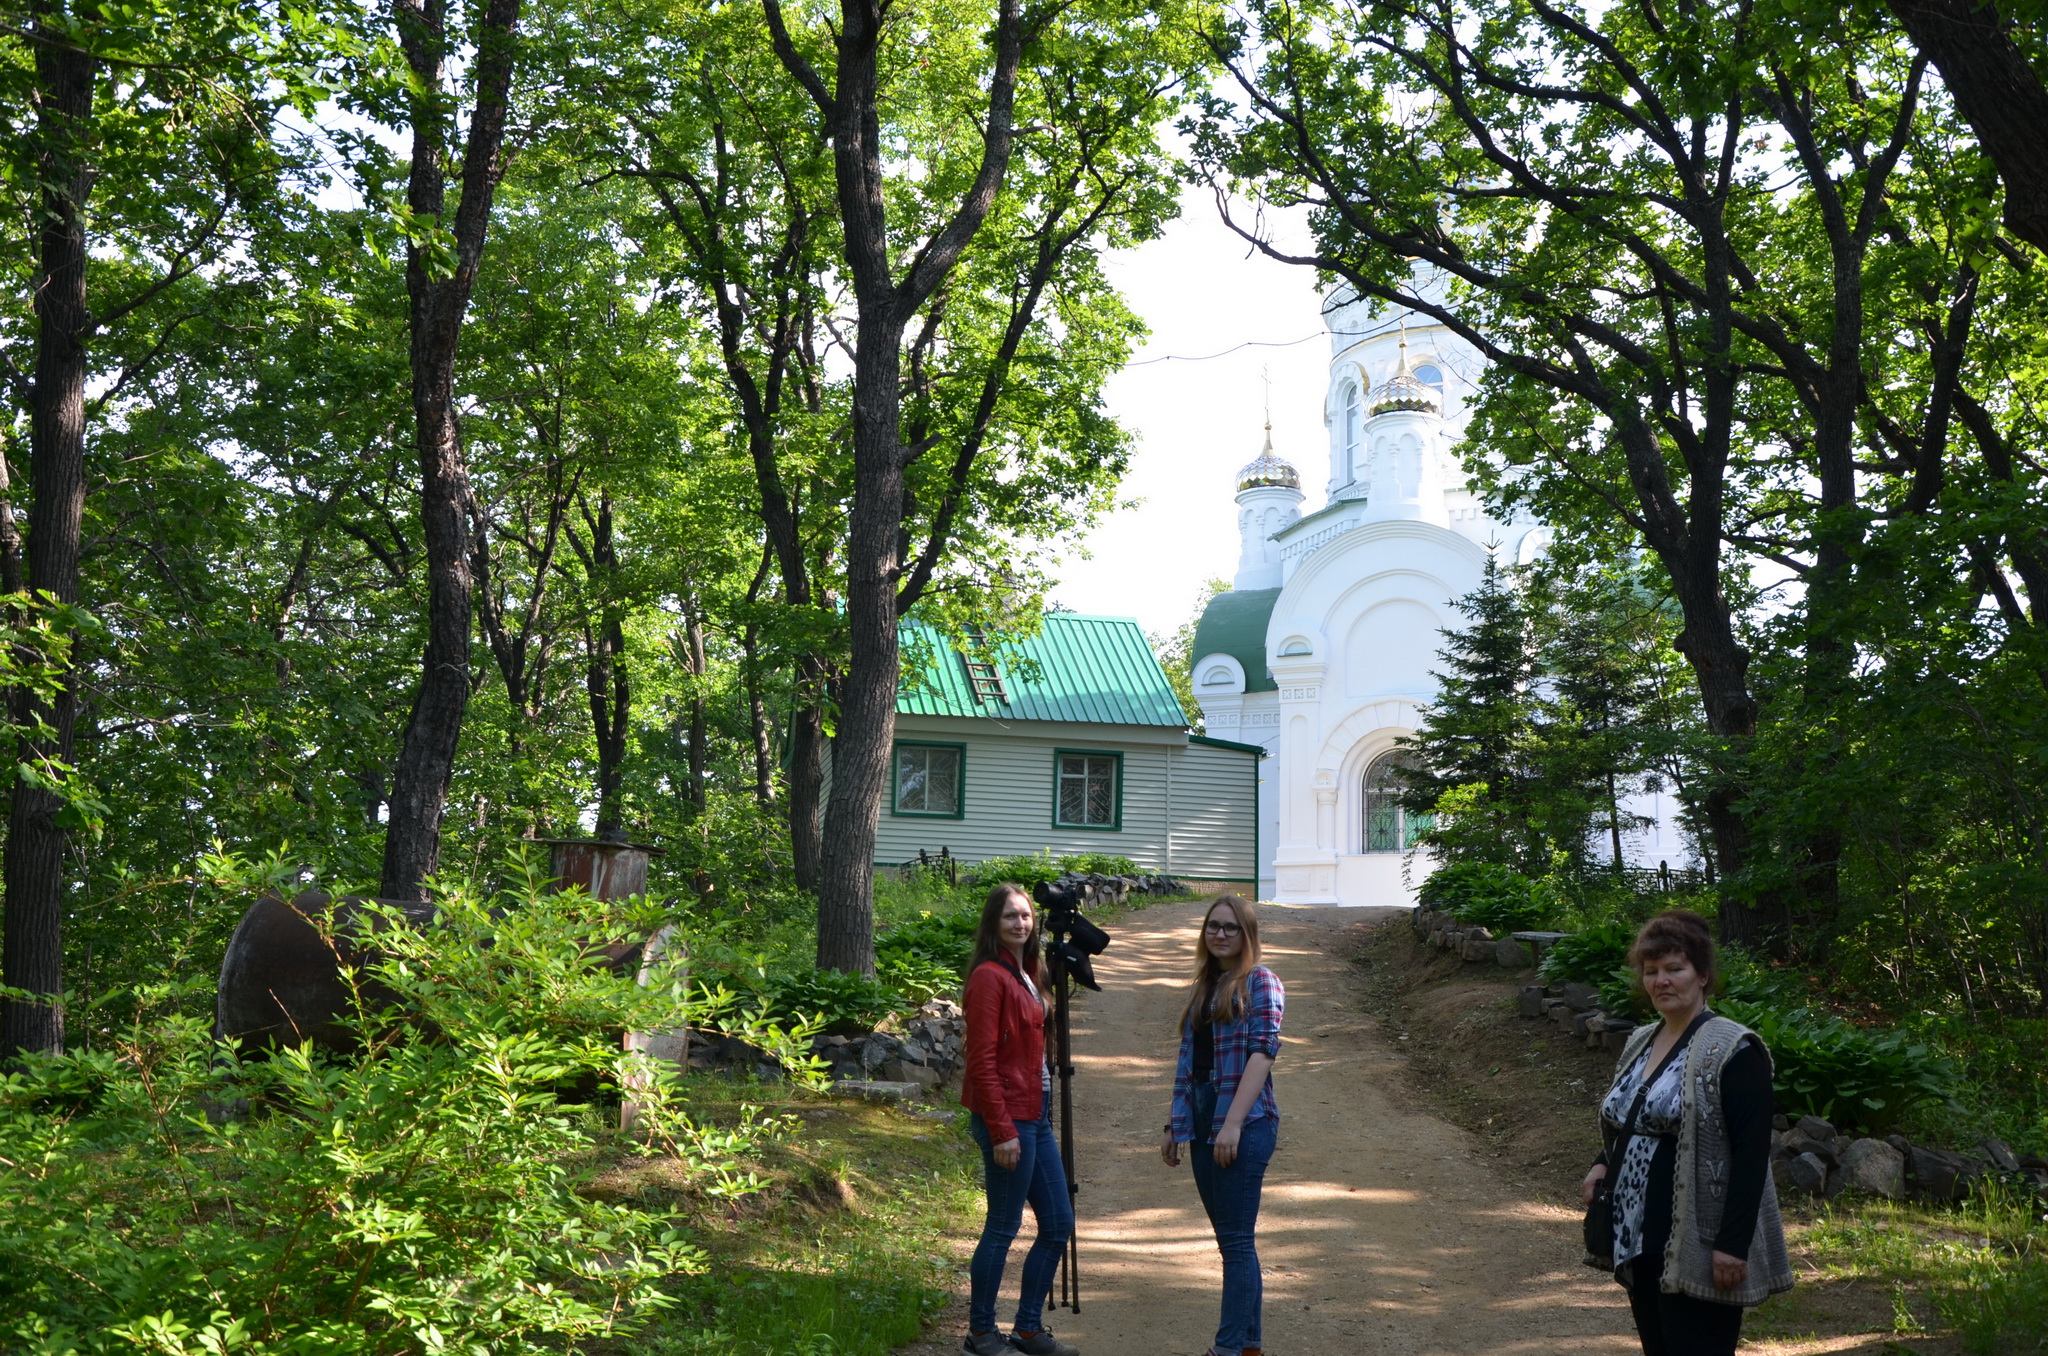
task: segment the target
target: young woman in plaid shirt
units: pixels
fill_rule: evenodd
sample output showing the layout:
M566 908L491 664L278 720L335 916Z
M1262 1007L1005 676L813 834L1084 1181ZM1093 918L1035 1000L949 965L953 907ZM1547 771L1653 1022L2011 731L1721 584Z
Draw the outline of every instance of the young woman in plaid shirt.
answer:
M1226 894L1213 903L1202 924L1193 988L1185 1011L1169 1121L1160 1149L1167 1166L1178 1166L1185 1143L1198 1190L1216 1235L1224 1267L1221 1317L1211 1356L1261 1356L1262 1279L1255 1238L1263 1177L1275 1147L1279 1119L1269 1074L1278 1053L1285 998L1281 981L1260 962L1257 916L1248 900Z

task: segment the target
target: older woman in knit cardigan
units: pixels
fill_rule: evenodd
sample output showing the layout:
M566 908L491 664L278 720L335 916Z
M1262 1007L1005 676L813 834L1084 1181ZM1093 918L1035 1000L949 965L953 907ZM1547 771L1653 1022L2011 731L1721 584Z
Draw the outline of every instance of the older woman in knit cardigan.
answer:
M1661 1020L1637 1029L1623 1049L1613 1084L1601 1107L1604 1149L1581 1186L1590 1207L1600 1183L1611 1175L1613 1255L1587 1258L1588 1264L1611 1269L1626 1290L1645 1356L1734 1356L1745 1308L1793 1286L1769 1161L1773 1109L1771 1057L1756 1033L1708 1009L1718 970L1715 947L1704 918L1687 910L1668 910L1644 924L1628 957Z

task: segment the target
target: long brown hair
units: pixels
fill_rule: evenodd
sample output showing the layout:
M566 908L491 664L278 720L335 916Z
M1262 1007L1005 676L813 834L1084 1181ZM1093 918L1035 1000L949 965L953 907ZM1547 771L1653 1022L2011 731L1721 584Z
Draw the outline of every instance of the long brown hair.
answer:
M1250 974L1260 963L1262 953L1259 939L1257 918L1251 902L1236 894L1224 894L1215 899L1204 916L1196 944L1197 960L1189 998L1181 1020L1184 1027L1193 1023L1206 995L1211 1016L1233 1021L1242 1017L1248 1005L1248 984ZM1206 927L1216 909L1226 905L1230 907L1240 928L1243 944L1232 968L1227 973L1206 944Z
M986 896L975 937L972 956L966 971L969 976L984 962L1004 962L1008 955L1001 940L1000 923L1008 901L1013 895L1021 897L1030 905L1031 895L1019 883L1003 882L993 887ZM1033 929L1023 949L1023 972L1036 984L1042 984L1042 937L1036 908L1033 904Z

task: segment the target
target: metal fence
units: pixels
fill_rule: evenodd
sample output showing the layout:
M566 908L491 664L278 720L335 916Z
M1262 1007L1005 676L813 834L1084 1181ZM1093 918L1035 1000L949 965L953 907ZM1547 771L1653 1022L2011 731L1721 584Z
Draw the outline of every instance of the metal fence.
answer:
M959 861L951 856L948 847L942 846L936 854L921 848L916 857L901 864L901 869L906 876L913 871L922 871L936 876L944 880L948 886L957 886Z
M1617 880L1639 895L1703 892L1715 884L1711 873L1700 867L1673 868L1666 862L1656 867L1625 867L1618 871L1607 868L1586 872L1589 881L1605 878Z

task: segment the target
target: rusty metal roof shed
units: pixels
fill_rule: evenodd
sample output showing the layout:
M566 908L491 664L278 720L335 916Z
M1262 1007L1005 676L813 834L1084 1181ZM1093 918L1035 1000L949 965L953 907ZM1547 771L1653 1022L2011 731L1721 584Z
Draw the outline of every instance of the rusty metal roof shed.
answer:
M906 680L899 686L898 714L1186 728L1185 714L1136 619L1059 612L1046 614L1038 635L1001 646L998 662L1001 699L978 695L964 655L945 636L921 622L905 621L900 629Z

